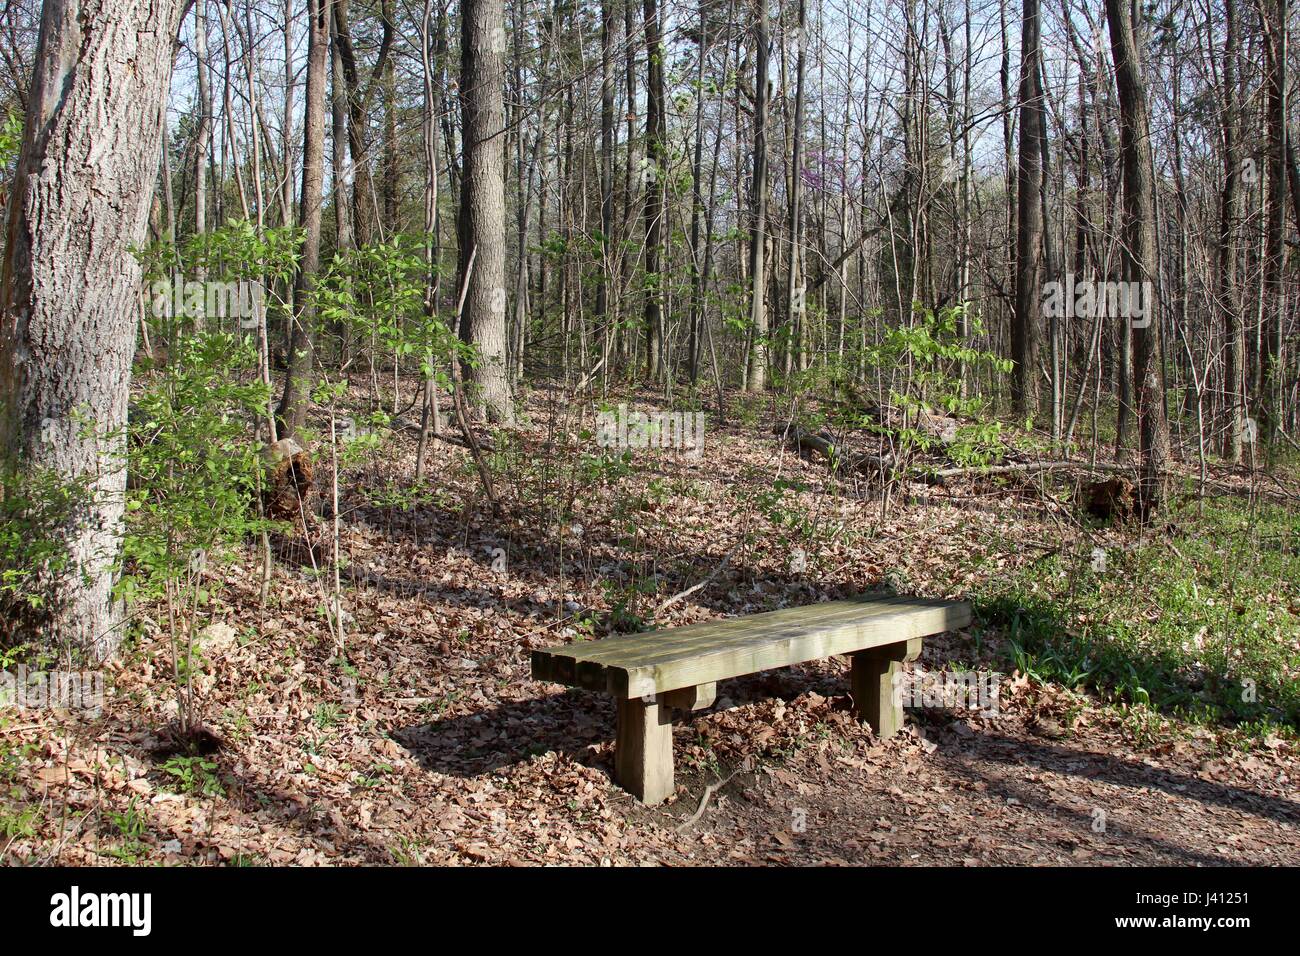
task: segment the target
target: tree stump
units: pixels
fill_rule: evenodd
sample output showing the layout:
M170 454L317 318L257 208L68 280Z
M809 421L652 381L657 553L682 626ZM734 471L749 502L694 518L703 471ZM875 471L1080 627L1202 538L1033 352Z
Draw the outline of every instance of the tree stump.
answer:
M1125 477L1115 476L1104 480L1089 482L1082 487L1081 494L1083 508L1089 515L1102 520L1126 519L1134 515L1137 509L1137 500L1134 484Z
M265 516L272 520L301 522L302 516L311 510L306 506L313 489L313 466L309 453L292 438L284 438L270 445L262 452L266 468L266 484L263 495Z

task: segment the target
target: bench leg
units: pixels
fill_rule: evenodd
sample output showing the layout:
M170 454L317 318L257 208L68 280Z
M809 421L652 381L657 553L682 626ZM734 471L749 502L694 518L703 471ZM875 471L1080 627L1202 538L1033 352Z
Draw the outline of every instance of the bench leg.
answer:
M615 776L617 783L647 805L660 803L674 792L674 777L672 743L671 709L655 698L648 703L640 697L617 700L617 732L615 748Z
M893 736L902 728L904 717L901 698L896 692L896 682L901 680L903 663L918 659L921 648L921 639L915 638L907 641L864 650L851 654L851 694L860 719L869 724L879 738L886 739Z

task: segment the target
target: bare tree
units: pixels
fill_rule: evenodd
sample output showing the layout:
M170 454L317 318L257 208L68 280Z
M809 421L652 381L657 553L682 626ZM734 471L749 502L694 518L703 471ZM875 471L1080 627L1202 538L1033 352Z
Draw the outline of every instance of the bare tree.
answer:
M1119 98L1124 217L1123 270L1126 281L1143 283L1148 292L1144 293L1145 310L1141 322L1131 322L1139 436L1140 474L1139 502L1143 514L1150 516L1163 507L1165 474L1169 456L1163 368L1161 362L1161 319L1158 295L1154 294L1158 273L1155 231L1154 163L1151 148L1148 108L1134 26L1136 17L1131 5L1137 0L1105 0Z
M1264 262L1265 338L1259 383L1260 405L1265 412L1270 434L1275 438L1283 426L1285 378L1283 346L1286 317L1284 309L1284 276L1286 268L1286 211L1287 169L1286 162L1287 112L1288 0L1274 0L1271 6L1259 0L1261 22L1264 26L1265 67L1267 92L1266 121L1268 157Z
M207 36L206 0L194 0L194 17L198 116L194 144L194 171L195 211L194 230L197 235L207 232L207 187L212 115L212 109L207 60L208 55Z
M768 359L768 323L765 301L767 272L765 262L767 199L767 157L766 124L769 88L768 61L770 47L766 0L755 0L756 34L754 49L753 171L751 181L751 228L749 262L751 307L747 386L750 391L762 391L766 386Z
M786 321L790 334L790 349L797 359L796 366L807 358L802 345L806 312L804 297L806 284L802 267L804 214L803 191L803 131L805 107L806 37L807 17L806 0L798 0L796 35L796 73L791 162L789 181L790 195L788 226L790 241L790 256L786 287Z
M664 278L661 274L665 228L665 177L667 170L665 101L664 96L664 54L657 0L645 0L643 9L647 53L646 196L644 209L645 229L645 286L644 315L647 337L647 372L652 381L659 377L662 363L663 333L663 298Z
M1017 172L1016 285L1012 335L1014 366L1012 382L1012 398L1016 413L1023 416L1034 416L1038 414L1040 390L1038 380L1039 339L1038 322L1042 300L1043 192L1042 175L1043 95L1041 83L1040 12L1038 0L1024 0L1023 8L1019 97L1019 143Z
M466 377L474 389L474 405L490 422L511 423L514 417L506 364L504 140L504 63L505 41L503 0L467 0L462 7L462 57L459 89L462 116L463 160L458 228L459 248L459 286L465 302L460 325L461 337L477 349L477 360L469 366Z
M1237 81L1238 39L1236 0L1225 0L1225 37L1223 51L1222 80L1221 133L1224 177L1219 196L1219 215L1217 245L1217 299L1224 338L1224 398L1229 420L1224 435L1223 455L1233 464L1241 462L1246 413L1244 383L1246 343L1237 286L1237 220L1239 213L1238 185L1242 167L1238 130L1240 120Z
M289 345L288 369L278 414L281 424L281 437L290 437L305 424L311 393L315 354L316 310L313 294L320 262L323 186L325 111L325 79L329 42L329 0L308 0L308 51L302 183L298 219L304 238L294 289L295 314Z

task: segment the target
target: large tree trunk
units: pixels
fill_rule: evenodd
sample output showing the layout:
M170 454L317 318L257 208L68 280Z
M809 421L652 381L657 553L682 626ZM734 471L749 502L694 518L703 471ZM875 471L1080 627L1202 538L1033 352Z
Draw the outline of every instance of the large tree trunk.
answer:
M160 155L164 110L183 2L171 0L45 0L22 145L12 190L3 276L3 314L0 320L0 444L7 462L22 473L56 473L67 480L86 480L92 496L61 531L70 566L46 582L49 602L33 622L14 622L18 628L36 627L45 645L104 657L117 645L120 608L111 595L121 544L126 476L121 436L125 426L141 271L130 247L143 240Z
M787 354L792 358L794 369L803 369L806 358L804 346L805 302L805 285L803 263L803 131L805 106L806 45L808 41L806 27L806 0L799 0L798 4L795 97L792 138L791 169L788 179L790 196L788 227L790 238L790 256L785 293L785 320L790 335Z
M1223 66L1223 83L1222 128L1224 179L1220 195L1218 252L1217 303L1224 333L1224 398L1229 422L1224 435L1223 455L1233 464L1241 462L1245 419L1244 384L1245 336L1237 290L1236 222L1238 214L1238 182L1241 160L1237 134L1239 115L1237 80L1237 36L1235 0L1225 0L1225 40Z
M634 257L621 250L622 244L630 239L635 215L638 182L632 173L636 166L637 135L637 52L639 48L636 25L636 4L627 0L623 4L624 94L626 151L623 172L623 198L620 215L618 279L621 292L627 292L634 266ZM620 368L626 368L634 353L635 330L625 327L618 331L617 355ZM543 215L546 204L539 199L539 215Z
M477 349L477 361L466 370L476 408L492 422L513 423L513 413L506 362L505 226L504 171L504 63L505 41L503 0L466 0L462 9L462 62L459 88L462 117L463 155L459 218L459 286L464 296L464 309L460 324L461 337Z
M1004 166L1007 201L1005 221L1008 240L1004 263L1006 286L1012 290L1010 306L1010 323L1014 331L1015 307L1014 294L1016 275L1016 234L1018 202L1017 190L1018 172L1013 157L1013 113L1011 107L1011 75L1010 34L1007 16L1007 5L1010 0L998 0L1000 36L1000 58L999 75L1002 109L1002 128L1004 152ZM1012 350L1014 357L1014 340Z
M609 289L611 279L614 188L614 123L615 95L613 69L613 47L617 21L615 4L610 0L601 0L601 127L600 166L601 210L601 253L600 276L596 294L596 316L603 326L602 337L605 343L602 356L607 358L610 332ZM527 189L521 174L520 191ZM521 257L520 269L525 268ZM526 204L521 198L520 206Z
M425 269L424 310L427 317L434 318L437 314L440 285L439 270L441 255L438 207L439 193L437 123L432 29L434 16L433 0L425 0L419 30L422 88L422 137L424 168L423 216ZM437 382L427 367L422 372L420 431L416 455L415 481L418 486L425 478L426 452L431 433L437 435L442 431ZM431 354L423 357L430 364L436 359Z
M747 390L760 392L765 388L768 363L768 323L765 306L766 271L765 262L767 188L766 123L768 92L768 66L769 44L766 0L756 0L757 34L755 46L755 75L753 172L751 193L752 217L749 265L751 288L751 341L748 358Z
M348 187L352 180L358 157L352 155L350 163L348 154L350 141L348 100L349 95L340 48L336 18L331 16L331 40L330 81L331 85L332 173L333 204L335 217L335 240L336 250L350 249L354 244L353 209Z
M321 212L323 189L326 66L329 49L329 0L308 0L308 53L304 129L303 172L298 222L304 233L303 249L295 282L293 299L296 311L290 343L288 368L279 413L282 425L278 437L290 437L305 424L311 391L314 362L316 313L313 293L320 262Z
M710 46L708 15L703 0L698 5L700 32L696 73L696 87L697 91L693 134L694 140L691 171L692 192L691 197L690 246L691 268L690 312L688 322L688 353L687 360L689 380L694 385L698 379L700 352L700 325L703 312L700 238L703 207L702 187L704 82L705 68Z
M1259 384L1260 406L1264 411L1270 435L1275 437L1283 422L1285 387L1284 383L1283 340L1285 322L1284 301L1284 277L1286 269L1286 247L1285 243L1287 170L1286 161L1287 97L1286 67L1288 55L1287 0L1275 0L1270 11L1260 4L1265 29L1268 163L1267 168L1267 214L1264 263L1265 327L1262 331L1265 339L1262 374Z
M400 214L401 168L397 127L397 89L393 60L390 56L382 76L383 116L383 151L381 197L386 230L390 235L401 230Z
M208 54L205 0L195 0L195 44L197 67L198 118L195 133L194 167L195 181L195 216L194 233L203 235L207 230L207 185L212 115L212 110L207 61Z
M646 200L644 209L645 225L645 285L644 318L647 336L647 374L653 381L660 375L663 340L663 278L660 273L664 241L666 154L666 121L664 97L664 57L657 0L645 0L643 8L647 51L647 113Z
M371 242L377 228L370 149L367 137L369 107L376 82L385 72L395 30L391 0L380 0L381 34L373 68L364 83L361 79L353 48L347 0L329 0L334 22L335 40L349 91L349 120L348 125L349 147L352 158L353 229L355 242L362 248Z
M1021 416L1035 416L1039 408L1038 359L1038 316L1041 309L1043 224L1042 213L1042 129L1043 98L1040 77L1040 21L1038 0L1024 0L1019 91L1019 144L1017 180L1016 296L1012 333L1014 368L1012 382L1012 395L1015 412Z
M295 78L296 70L295 39L292 15L295 0L284 0L284 23L283 27L284 59L284 84L282 104L283 121L281 131L281 168L283 175L280 187L280 200L283 226L291 226L293 199L293 178L290 173L294 151L294 131L293 127Z
M1154 167L1150 141L1150 125L1138 47L1136 43L1133 12L1126 0L1105 0L1120 105L1124 219L1123 268L1125 281L1147 283L1143 296L1145 311L1143 324L1130 323L1134 379L1137 391L1140 465L1139 504L1142 514L1148 517L1162 508L1164 493L1164 473L1169 456L1163 370L1161 362L1159 298L1155 293L1158 271L1155 224Z

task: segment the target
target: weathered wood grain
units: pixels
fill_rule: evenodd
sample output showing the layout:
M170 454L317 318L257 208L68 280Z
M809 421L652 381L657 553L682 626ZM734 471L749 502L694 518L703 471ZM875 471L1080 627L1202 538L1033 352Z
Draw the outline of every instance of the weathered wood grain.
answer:
M621 786L647 805L654 805L672 795L675 788L672 744L671 709L656 698L646 699L638 697L618 701L615 755L615 779Z
M969 625L972 611L966 602L902 597L861 597L670 629L532 652L532 675L537 679L600 691L622 698L657 694L761 671L902 642Z
M916 660L920 655L922 640L917 638L906 642L876 647L854 653L851 657L851 694L857 714L883 740L893 736L902 728L904 717L901 699L894 686L901 675L903 663Z
M661 698L665 706L677 711L690 712L708 708L715 702L717 694L716 690L717 686L715 682L710 682L705 684L696 685L667 692Z

